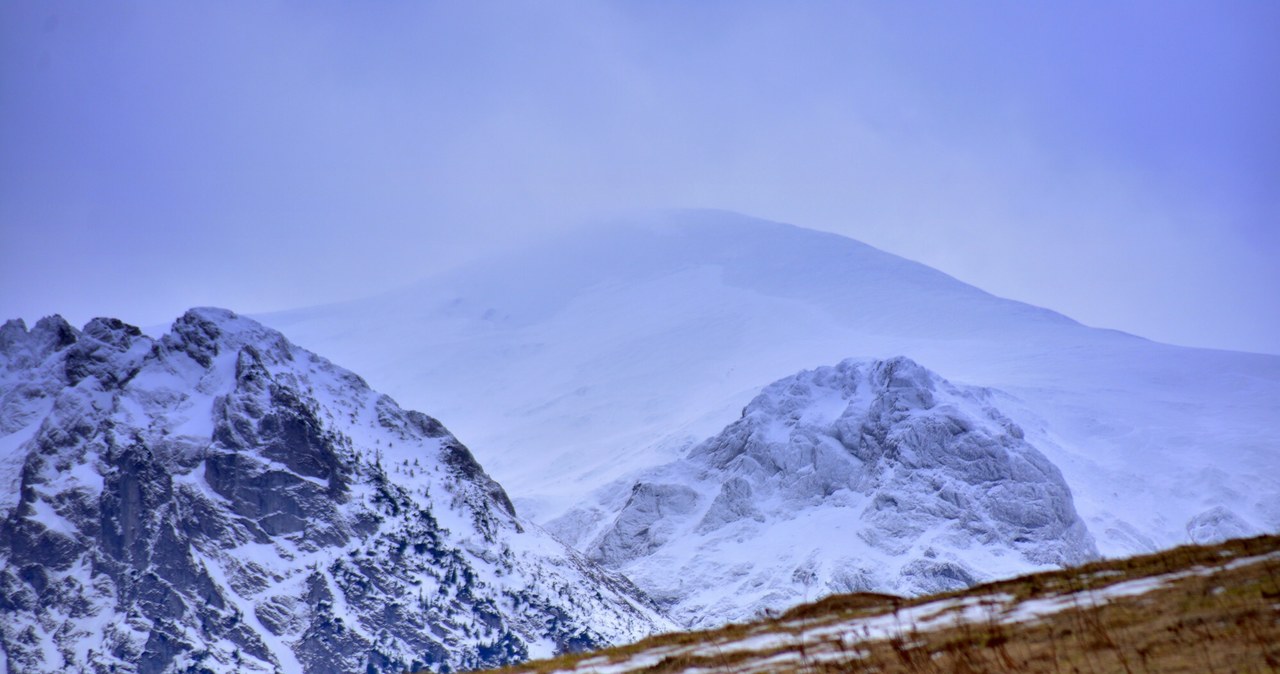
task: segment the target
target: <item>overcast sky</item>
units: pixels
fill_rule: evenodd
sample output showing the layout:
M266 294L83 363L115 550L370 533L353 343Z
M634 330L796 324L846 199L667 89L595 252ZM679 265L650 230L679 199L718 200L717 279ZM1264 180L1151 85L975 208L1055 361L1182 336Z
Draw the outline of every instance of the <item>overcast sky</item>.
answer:
M933 266L997 294L1052 308L1092 325L1116 328L1173 343L1280 353L1280 16L1279 2L839 3L676 2L82 3L10 0L0 4L0 318L61 313L77 324L98 314L146 325L168 321L188 306L214 304L249 313L359 297L414 280L439 266L604 212L652 207L714 207L836 232Z

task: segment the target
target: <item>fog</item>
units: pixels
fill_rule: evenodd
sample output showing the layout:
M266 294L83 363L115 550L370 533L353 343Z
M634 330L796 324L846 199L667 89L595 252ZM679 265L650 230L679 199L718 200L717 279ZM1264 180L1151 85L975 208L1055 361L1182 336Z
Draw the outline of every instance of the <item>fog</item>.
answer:
M1180 344L1280 353L1280 43L1280 4L1239 2L1001 3L514 2L494 3L76 3L11 1L0 5L0 318L61 313L75 323L106 314L144 325L166 322L191 305L218 305L249 313L350 299L386 290L446 267L617 211L669 207L721 208L843 234L932 266L994 293L1055 309L1086 323Z

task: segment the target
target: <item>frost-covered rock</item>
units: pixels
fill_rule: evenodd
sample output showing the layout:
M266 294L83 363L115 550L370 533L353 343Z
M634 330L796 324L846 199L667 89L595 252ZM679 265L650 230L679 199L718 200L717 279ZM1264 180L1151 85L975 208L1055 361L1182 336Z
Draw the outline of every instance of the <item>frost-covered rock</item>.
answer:
M1222 542L1234 538L1240 538L1258 534L1237 515L1227 508L1219 506L1210 509L1192 518L1187 525L1187 533L1192 543L1206 545Z
M834 592L879 591L913 594L955 589L987 579L1045 567L1082 562L1096 556L1093 541L1074 508L1071 494L1058 469L1024 439L1023 431L995 408L992 392L952 384L904 357L881 361L849 361L796 374L766 387L723 432L692 448L683 460L643 473L639 479L603 490L594 506L575 511L550 526L566 538L583 542L592 559L625 572L671 610L674 617L694 627L738 620ZM630 496L619 504L617 490L630 488Z
M673 523L691 514L697 506L698 493L691 488L679 485L665 484L653 484L642 482L634 485L630 497L616 519L593 546L591 556L594 560L615 566L647 556L667 542L676 532Z
M369 389L359 377L289 343L281 334L221 309L189 311L158 341L114 319L94 319L79 332L58 317L43 319L29 330L18 320L0 326L0 608L0 643L6 672L397 672L425 667L447 671L493 666L559 652L633 640L669 625L627 579L603 570L517 517L504 491L440 423Z

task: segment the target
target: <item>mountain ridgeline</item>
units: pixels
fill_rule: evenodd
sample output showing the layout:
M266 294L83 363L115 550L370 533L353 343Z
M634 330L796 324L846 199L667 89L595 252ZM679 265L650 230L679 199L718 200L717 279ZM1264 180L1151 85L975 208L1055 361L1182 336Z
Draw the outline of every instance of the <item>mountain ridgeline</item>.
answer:
M441 672L505 664L535 657L629 641L669 626L635 587L518 519L506 493L440 423L369 389L362 379L287 341L281 334L225 310L203 309L189 311L159 340L116 320L96 319L78 331L56 316L42 320L29 330L18 320L0 327L0 463L0 613L4 672L304 672L311 674L402 671L425 667Z
M261 318L298 342L345 363L402 403L437 414L476 449L490 473L509 490L524 516L546 523L580 507L604 486L685 457L690 448L723 431L768 383L852 357L885 361L904 355L947 380L991 391L994 406L1024 433L1024 439L1060 471L1101 555L1120 556L1280 529L1280 356L1178 347L1080 324L1052 311L992 295L943 273L846 237L720 211L640 213L559 236L542 247L527 248L442 270L404 290L343 304L306 308Z
M681 211L639 218L451 269L404 290L369 299L263 317L262 323L219 309L191 309L156 340L115 319L94 319L79 330L57 317L0 326L0 674L78 671L127 674L456 672L624 643L680 627L709 628L777 613L837 593L929 594L1082 562L1280 530L1280 357L1175 347L1085 326L1053 312L992 296L944 274L843 237L721 212ZM373 387L443 418L475 447L485 466L437 419L405 408ZM278 330L355 368L376 385L287 340Z

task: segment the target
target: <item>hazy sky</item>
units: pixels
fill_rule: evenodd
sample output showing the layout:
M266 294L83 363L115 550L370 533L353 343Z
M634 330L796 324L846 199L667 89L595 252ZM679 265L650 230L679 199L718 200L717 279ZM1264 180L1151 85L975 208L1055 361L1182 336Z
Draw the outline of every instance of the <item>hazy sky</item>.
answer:
M77 324L96 314L143 324L166 322L191 305L217 304L249 313L357 297L413 280L442 265L602 212L652 207L714 207L834 231L939 268L991 292L1056 309L1085 322L1175 343L1280 352L1280 2L850 3L662 2L98 3L9 0L0 4L0 318L60 312Z

